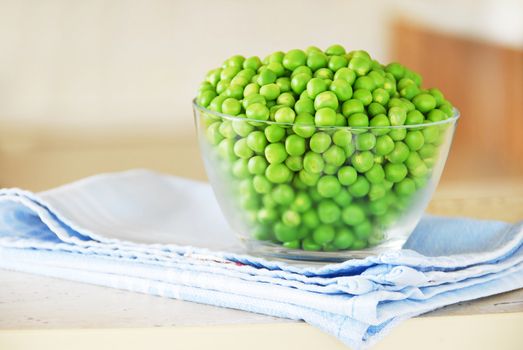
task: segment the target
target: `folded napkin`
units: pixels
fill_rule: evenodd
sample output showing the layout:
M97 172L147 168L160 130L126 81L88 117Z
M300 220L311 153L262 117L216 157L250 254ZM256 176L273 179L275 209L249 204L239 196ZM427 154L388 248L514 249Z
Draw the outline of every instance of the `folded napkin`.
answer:
M226 224L208 184L168 176L142 170L100 175L49 191L37 194L17 189L0 189L0 268L15 270L150 294L238 309L297 320L303 320L337 337L347 345L356 349L372 345L400 321L452 303L478 298L523 287L523 223L512 225L502 222L426 217L420 223L402 250L336 264L310 265L268 260L243 254L241 246Z

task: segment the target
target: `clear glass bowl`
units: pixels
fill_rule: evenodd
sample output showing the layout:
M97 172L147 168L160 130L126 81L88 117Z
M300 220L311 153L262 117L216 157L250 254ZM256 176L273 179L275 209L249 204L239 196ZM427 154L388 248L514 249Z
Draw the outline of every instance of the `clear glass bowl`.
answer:
M445 164L459 115L457 109L451 118L435 123L382 127L321 127L254 120L212 112L192 101L199 142L207 174L220 206L228 222L251 253L281 258L320 261L339 261L376 254L388 250L400 249L418 223L436 187ZM268 181L264 168L265 149L258 146L255 151L246 149L248 135L255 130L264 133L268 127L278 130L282 138L279 142L284 147L288 137L296 133L305 138L305 154L284 160L283 166L271 167L277 174L269 177L282 183ZM330 154L326 152L311 157L303 156L310 152L310 136L320 133L330 135L330 147L338 147ZM305 157L308 170L321 168L323 158L323 170L315 173L303 169ZM394 142L394 151L383 156L390 148L391 138ZM249 164L250 159L257 156L258 163ZM373 167L372 171L367 171L370 163Z

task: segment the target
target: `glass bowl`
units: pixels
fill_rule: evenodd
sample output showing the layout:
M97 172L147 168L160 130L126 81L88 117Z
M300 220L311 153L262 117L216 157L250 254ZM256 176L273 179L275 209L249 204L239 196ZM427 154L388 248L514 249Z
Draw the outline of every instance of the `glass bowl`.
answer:
M459 114L455 108L453 117L437 122L423 124L380 127L318 127L310 125L262 121L227 115L208 110L192 101L198 138L207 174L221 209L233 230L245 244L250 253L281 258L318 261L339 261L376 254L389 250L400 249L418 223L437 185L448 155Z

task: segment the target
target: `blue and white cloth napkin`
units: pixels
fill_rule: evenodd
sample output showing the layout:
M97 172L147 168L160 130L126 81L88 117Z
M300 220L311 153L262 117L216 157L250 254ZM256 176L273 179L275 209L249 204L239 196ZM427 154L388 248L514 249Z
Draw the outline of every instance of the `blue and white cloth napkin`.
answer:
M523 287L523 223L512 225L501 222L428 217L423 219L402 250L371 257L322 266L305 266L267 260L246 255L225 222L208 184L140 170L121 173L99 175L49 191L37 194L17 189L0 189L0 268L32 273L133 291L238 309L297 320L303 320L337 337L355 350L372 345L394 326L403 320L449 304L482 297Z

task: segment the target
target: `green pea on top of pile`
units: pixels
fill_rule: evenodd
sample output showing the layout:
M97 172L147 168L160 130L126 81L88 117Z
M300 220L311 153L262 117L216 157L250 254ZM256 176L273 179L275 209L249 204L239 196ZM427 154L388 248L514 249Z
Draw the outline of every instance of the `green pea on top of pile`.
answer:
M260 120L270 120L282 123L299 123L308 124L311 115L314 119L314 124L319 127L331 126L376 127L416 124L441 121L453 115L453 108L438 89L423 90L421 86L422 80L420 75L397 63L392 63L385 66L372 59L368 53L361 50L348 52L340 45L333 45L323 51L315 47L310 47L306 50L293 49L285 53L280 51L270 54L262 60L256 56L247 58L237 55L226 60L221 67L210 71L200 87L196 101L201 106L220 113Z
M208 117L203 130L209 143L226 165L222 168L231 173L239 205L255 238L281 244L285 247L327 251L364 248L380 242L380 229L394 221L411 202L416 191L423 188L434 165L445 128L430 127L454 116L454 109L438 89L423 89L420 75L398 63L381 64L364 51L346 51L341 45L332 45L324 51L312 46L305 50L294 49L287 52L274 52L262 60L256 56L246 58L237 54L226 60L221 67L211 70L199 88L196 103Z

